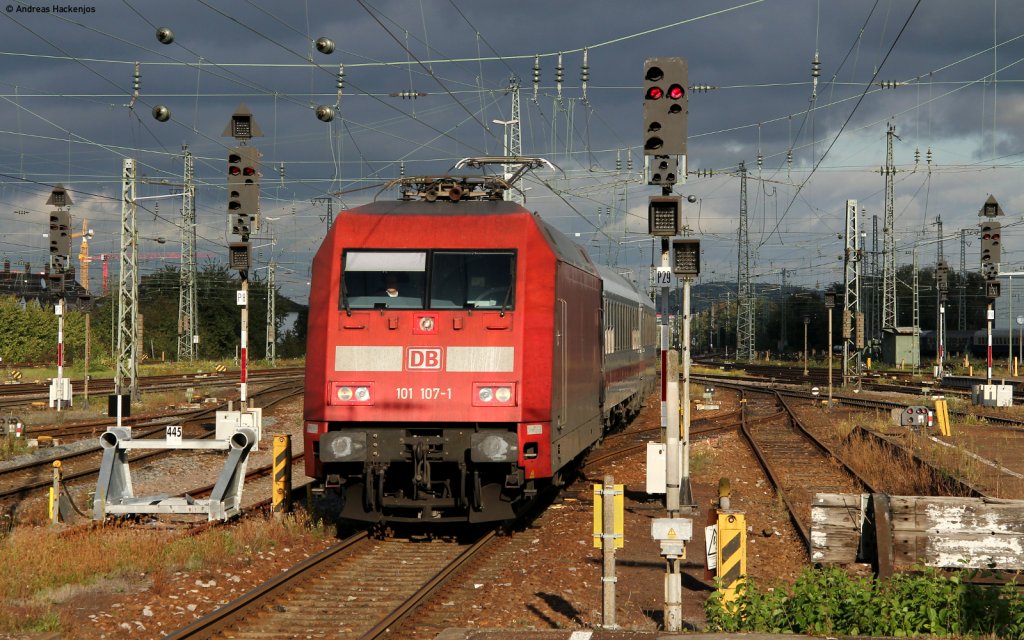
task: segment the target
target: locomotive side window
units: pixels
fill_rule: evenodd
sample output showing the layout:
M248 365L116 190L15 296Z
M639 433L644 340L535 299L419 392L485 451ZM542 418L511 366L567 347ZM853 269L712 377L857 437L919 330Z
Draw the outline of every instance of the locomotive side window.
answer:
M432 251L429 306L433 309L461 309L465 308L490 309L513 309L515 305L515 252L471 251Z
M402 309L423 309L425 297L427 253L423 251L365 251L347 250L343 256L343 275L340 302L342 308L365 309L381 308Z

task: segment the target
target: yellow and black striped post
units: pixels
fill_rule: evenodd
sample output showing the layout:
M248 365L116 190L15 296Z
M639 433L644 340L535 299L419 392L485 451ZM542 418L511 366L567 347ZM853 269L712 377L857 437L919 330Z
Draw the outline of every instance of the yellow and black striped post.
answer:
M273 477L272 500L272 511L276 518L291 511L291 477L292 473L291 456L291 435L274 435L273 444Z
M746 535L745 514L720 508L717 525L717 574L720 580L720 590L722 594L722 603L729 603L737 598L737 588L742 580L746 578Z

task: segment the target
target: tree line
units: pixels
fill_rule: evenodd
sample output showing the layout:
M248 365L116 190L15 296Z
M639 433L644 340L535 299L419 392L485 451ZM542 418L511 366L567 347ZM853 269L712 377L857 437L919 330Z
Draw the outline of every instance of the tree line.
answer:
M198 358L213 360L233 357L239 344L241 316L234 293L242 287L239 277L221 264L208 263L197 272ZM0 356L5 364L39 364L56 362L58 320L54 312L55 300L21 299L14 296L0 297L0 326L4 326L4 337L0 341ZM140 328L138 350L150 359L176 360L178 342L179 270L172 265L140 278L138 299ZM91 315L90 330L91 360L97 366L112 366L116 359L117 313L118 296L116 283L108 295L96 299ZM299 357L304 355L307 308L284 297L275 286L275 316L276 352L278 357ZM266 281L254 276L249 279L249 351L251 361L265 358L268 295L270 291ZM69 299L64 325L65 364L72 365L83 359L86 336L85 314ZM282 331L285 315L299 313L294 325L286 331Z

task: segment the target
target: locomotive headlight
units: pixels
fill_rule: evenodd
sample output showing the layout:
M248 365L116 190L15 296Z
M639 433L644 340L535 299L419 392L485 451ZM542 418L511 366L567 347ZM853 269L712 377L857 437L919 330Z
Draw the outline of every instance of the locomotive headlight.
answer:
M483 382L473 384L472 405L477 406L504 407L515 406L515 384L506 382Z
M334 405L372 405L374 396L373 389L373 384L368 382L348 382L346 383L332 383L331 391L328 397L329 404Z
M435 326L434 322L434 318L430 316L424 316L419 318L419 327L421 331L426 332L432 332Z

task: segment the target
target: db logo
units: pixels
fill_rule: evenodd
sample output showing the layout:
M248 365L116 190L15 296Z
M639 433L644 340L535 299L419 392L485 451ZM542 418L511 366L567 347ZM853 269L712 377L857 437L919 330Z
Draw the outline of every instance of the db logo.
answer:
M407 352L407 370L441 370L441 364L442 352L440 348L409 348Z

